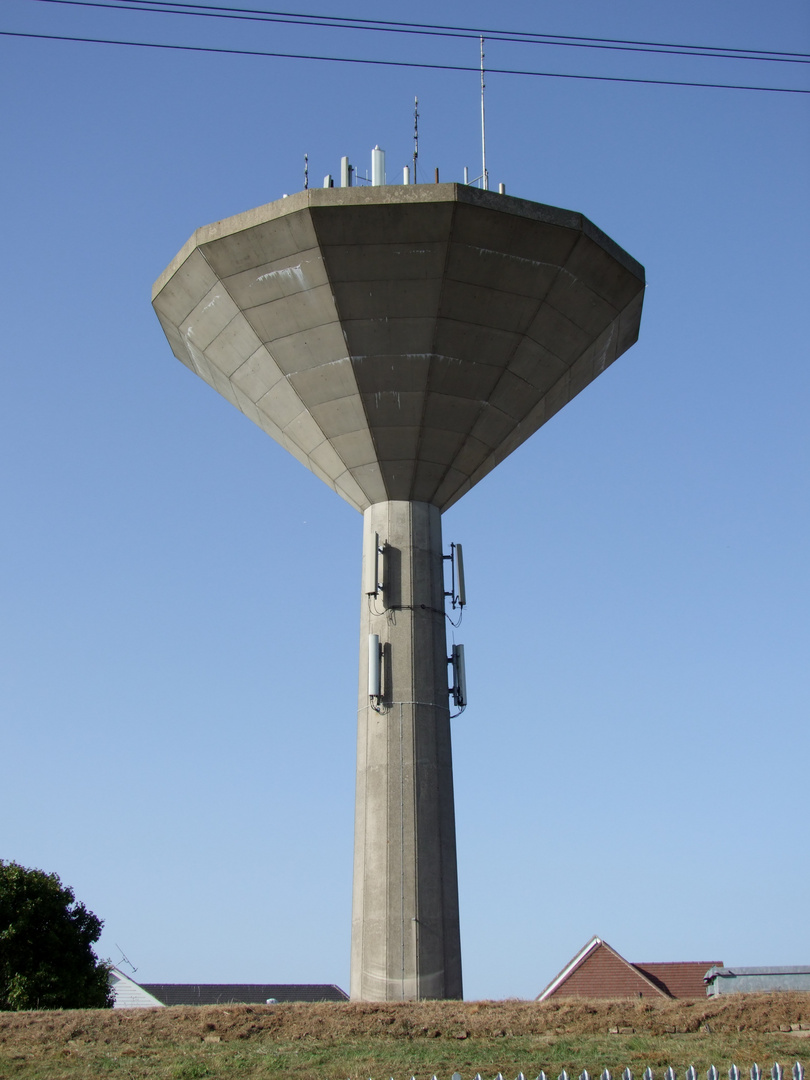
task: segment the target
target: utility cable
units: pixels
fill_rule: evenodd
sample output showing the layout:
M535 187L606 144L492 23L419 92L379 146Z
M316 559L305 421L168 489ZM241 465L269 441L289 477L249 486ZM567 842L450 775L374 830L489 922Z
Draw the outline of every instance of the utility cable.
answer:
M264 58L279 58L348 64L479 73L479 66L474 66L329 56L283 52L172 44L113 39L0 30L0 36L77 43L99 44L224 55L248 56ZM487 74L494 74L646 85L653 85L793 94L810 94L810 89L674 80L576 74L488 67Z
M274 11L270 10L179 2L175 0L137 0L131 3L117 3L112 0L36 0L42 2L101 8L109 10L124 10L254 21L340 29L371 30L382 32L463 38L477 38L483 35L489 39L509 43L558 45L581 48L592 48L741 60L766 60L774 62L810 63L810 54L793 52L739 48L731 46L710 46L553 34L383 20Z

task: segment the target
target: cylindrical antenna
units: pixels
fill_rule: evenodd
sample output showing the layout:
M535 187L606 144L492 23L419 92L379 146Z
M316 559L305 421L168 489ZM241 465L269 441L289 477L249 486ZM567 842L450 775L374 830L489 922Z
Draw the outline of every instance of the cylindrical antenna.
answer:
M385 155L383 150L377 145L372 151L372 186L383 186L385 183Z
M414 102L414 141L413 164L413 183L417 184L417 170L418 148L418 120L419 116L418 111L418 97L415 97Z
M484 57L484 37L481 35L480 42L481 87L481 118L482 140L482 185L484 190L488 190L488 176L486 162L485 123L485 80Z
M410 185L410 170L407 165L403 167L403 185L407 186Z
M371 633L368 639L368 691L369 697L379 699L381 696L381 674L380 651L380 640L379 635Z
M309 154L305 153L304 158L304 190L308 190L308 155Z

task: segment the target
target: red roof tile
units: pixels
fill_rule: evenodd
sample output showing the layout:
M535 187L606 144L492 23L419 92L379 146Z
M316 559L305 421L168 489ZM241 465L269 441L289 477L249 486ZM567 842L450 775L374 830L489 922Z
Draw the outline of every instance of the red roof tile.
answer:
M539 996L538 1001L551 997L612 998L665 997L669 995L644 974L631 965L605 942L595 937L550 984Z
M542 991L537 1000L553 997L611 998L665 997L692 999L706 998L706 989L703 979L709 969L723 964L717 961L674 962L631 964L600 938L594 937Z
M717 961L696 962L633 963L634 967L664 989L674 998L687 998L698 999L706 997L706 987L702 978L712 966L723 966Z

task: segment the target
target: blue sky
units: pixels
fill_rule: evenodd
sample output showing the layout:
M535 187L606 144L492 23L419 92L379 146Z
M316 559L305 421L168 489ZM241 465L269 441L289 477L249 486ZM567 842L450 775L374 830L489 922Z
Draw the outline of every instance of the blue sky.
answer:
M314 185L347 153L363 172L377 143L395 179L412 154L412 104L419 95L421 175L457 181L481 159L477 74L218 55L0 37L3 229L0 588L0 856L57 872L106 923L99 951L117 962L123 949L143 981L332 982L348 987L361 521L357 513L174 359L149 304L151 284L196 227L301 189L306 152ZM445 539L464 542L469 606L456 640L466 644L470 705L453 730L465 993L468 998L534 996L594 933L634 961L702 959L749 965L808 961L808 555L808 96L492 75L487 76L488 170L511 194L583 212L646 267L648 284L640 343L445 515ZM430 3L414 0L409 20L538 32L810 53L810 15L802 0L727 2ZM210 20L3 0L0 30L476 65L478 42ZM487 43L487 64L544 71L809 88L807 66ZM356 1L349 9L325 2L321 14L397 19L402 7Z

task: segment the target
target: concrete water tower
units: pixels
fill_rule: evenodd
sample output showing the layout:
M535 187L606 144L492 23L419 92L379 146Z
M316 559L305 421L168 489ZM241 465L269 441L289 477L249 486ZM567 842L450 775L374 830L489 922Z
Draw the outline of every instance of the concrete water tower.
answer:
M379 1000L462 997L462 988L450 726L451 713L465 706L462 653L448 658L441 514L584 388L637 339L644 286L644 268L579 213L454 183L387 186L377 158L373 186L310 189L198 230L155 283L152 302L176 357L218 391L364 515L351 977L352 999ZM457 575L452 599L463 603Z

